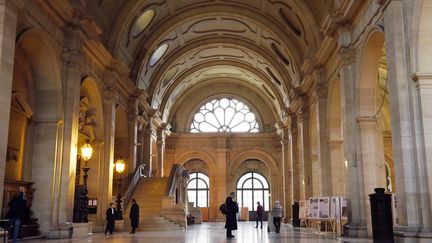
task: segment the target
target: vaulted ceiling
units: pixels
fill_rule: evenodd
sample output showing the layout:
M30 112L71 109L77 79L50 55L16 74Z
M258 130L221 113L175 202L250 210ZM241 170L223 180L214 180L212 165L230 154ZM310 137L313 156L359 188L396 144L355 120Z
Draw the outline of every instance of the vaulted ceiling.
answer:
M227 80L250 87L255 86L256 95L268 102L270 108L279 116L288 102L289 91L298 86L302 78L300 68L304 61L316 52L323 38L319 28L326 15L334 7L333 0L122 0L99 0L87 2L88 10L103 31L101 40L115 57L129 65L131 72L130 76L137 86L149 93L151 106L160 110L167 117L178 98L201 83L208 82L226 84Z

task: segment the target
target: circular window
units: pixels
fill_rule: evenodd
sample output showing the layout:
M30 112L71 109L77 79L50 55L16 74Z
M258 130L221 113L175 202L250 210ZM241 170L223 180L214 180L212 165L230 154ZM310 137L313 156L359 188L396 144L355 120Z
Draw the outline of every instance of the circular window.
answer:
M151 22L154 17L155 13L155 11L153 10L147 10L138 17L135 22L132 28L132 36L135 38L142 34L143 32L148 26Z
M168 44L164 44L160 46L154 51L154 52L150 58L150 59L149 63L151 67L155 65L165 53L166 52L168 48Z

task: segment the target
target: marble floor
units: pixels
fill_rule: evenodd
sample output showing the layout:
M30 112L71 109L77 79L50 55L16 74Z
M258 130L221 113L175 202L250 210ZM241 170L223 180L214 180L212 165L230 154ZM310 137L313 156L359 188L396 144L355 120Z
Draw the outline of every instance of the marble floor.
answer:
M267 230L256 229L253 222L238 222L238 231L233 231L235 239L226 239L225 234L224 223L215 223L204 223L200 225L194 225L190 226L185 230L158 232L137 232L134 236L124 232L106 236L101 233L93 234L91 238L66 240L47 240L29 241L38 243L71 242L81 243L96 242L105 242L118 243L122 242L135 243L143 242L158 243L220 243L224 242L249 243L291 242L302 243L319 243L356 242L360 243L367 242L372 242L372 240L362 239L335 238L325 234L320 234L308 229L294 229L287 225L283 225L279 234L272 232L268 234ZM267 224L265 223L264 228L267 229Z

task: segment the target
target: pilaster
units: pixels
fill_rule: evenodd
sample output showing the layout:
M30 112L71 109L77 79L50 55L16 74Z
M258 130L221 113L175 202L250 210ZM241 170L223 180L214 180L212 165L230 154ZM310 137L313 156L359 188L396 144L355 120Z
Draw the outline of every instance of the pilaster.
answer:
M23 1L1 0L0 3L0 78L2 86L0 90L0 125L0 137L4 139L0 139L0 191L3 192L4 186L4 181L6 166L6 159L8 140L9 124L11 104L13 76L16 40L17 16L18 9L22 7ZM0 193L0 208L2 208L3 197L3 193Z

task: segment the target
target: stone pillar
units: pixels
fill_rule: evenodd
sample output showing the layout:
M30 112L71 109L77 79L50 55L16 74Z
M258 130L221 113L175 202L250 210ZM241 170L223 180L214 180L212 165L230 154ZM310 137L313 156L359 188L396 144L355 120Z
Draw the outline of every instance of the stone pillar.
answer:
M292 177L291 179L292 171L292 166L291 157L289 153L290 151L289 144L290 146L289 137L289 133L288 129L284 128L283 131L283 135L281 140L282 150L282 159L283 179L282 183L283 197L284 203L283 207L285 211L285 219L286 221L292 217L292 213L291 206L293 204L292 197Z
M157 176L163 177L165 176L164 171L165 143L165 131L167 128L167 124L163 123L159 129L158 127L157 134L157 143L156 141L157 149L157 165L158 171Z
M405 33L409 30L405 29L404 1L391 1L384 14L384 19L388 73L388 84L390 97L393 155L397 193L399 226L395 228L395 236L409 238L413 241L418 240L417 237L426 237L430 235L432 222L431 215L430 182L431 175L427 167L431 165L430 134L430 123L428 119L430 112L430 105L428 105L430 98L429 88L430 76L419 73L413 76L415 82L409 82L409 63L407 59L410 55L407 51L406 46L409 41Z
M143 135L142 142L143 140L142 149L143 162L145 165L145 169L146 173L150 176L153 169L152 164L152 133L151 123L150 123L144 128L142 133Z
M299 155L301 168L300 173L302 178L300 186L301 191L300 196L300 200L305 200L312 196L312 177L311 179L312 171L310 159L310 142L309 115L309 111L303 108L300 112L298 119L299 143L299 149L301 149L301 153Z
M299 202L300 200L300 187L301 183L300 168L300 162L298 146L298 135L297 122L297 118L295 115L291 115L290 121L289 136L289 146L290 152L289 150L292 172L291 182L292 200L294 202Z
M342 111L341 109L344 144L344 152L347 163L347 195L349 211L348 222L345 226L345 234L350 237L367 237L366 214L363 184L362 180L363 176L361 163L357 163L361 155L356 152L360 151L358 139L359 135L357 120L357 107L355 101L356 94L355 83L355 76L356 66L354 61L355 55L354 50L348 48L342 47L340 51L339 56L341 63L340 76ZM350 32L340 32L340 39L343 43L346 37L349 39Z
M75 176L77 159L79 120L80 98L81 72L82 55L81 50L82 41L80 38L81 31L79 26L68 26L65 32L65 47L63 53L63 76L64 90L63 94L64 102L64 131L63 138L62 165L58 175L60 179L59 184L57 184L54 193L53 218L55 231L58 225L67 222L72 222L73 218L74 195L75 189Z
M373 117L361 117L357 119L360 130L361 159L363 174L362 174L364 186L363 196L360 203L365 205L366 213L368 234L372 236L371 214L369 197L368 195L373 193L375 188L386 188L385 178L384 151L383 144L379 142L382 141L382 136L379 138L377 119Z
M17 6L22 5L22 1L6 0L1 0L0 3L0 78L1 82L0 97L0 124L2 124L0 127L0 151L0 193L0 208L2 208L5 172L6 168L6 159L8 140L9 124L12 88L14 63L15 47L17 20Z
M135 173L134 172L137 166L137 139L138 141L137 133L138 119L137 115L135 111L132 111L128 113L128 121L129 141L129 159L128 163L127 174Z
M317 101L316 105L317 115L317 121L318 143L317 149L318 163L320 170L321 175L318 182L321 186L321 191L322 196L331 196L333 195L331 179L332 178L332 174L330 157L330 153L328 143L329 136L328 135L328 123L327 125L328 117L328 88L324 85L319 85L316 87ZM320 71L318 75L322 79L324 74Z
M219 204L224 203L227 197L230 192L227 191L228 189L229 182L227 177L228 171L227 171L229 163L229 147L226 138L216 138L216 147L214 150L215 165L214 170L210 171L211 175L210 184L212 188L214 188L210 194L210 206L211 204L209 215L210 213L210 220L223 221L226 219L219 211Z
M104 96L103 102L104 110L104 131L103 154L103 159L99 169L99 182L97 198L98 198L98 209L97 211L98 227L102 226L105 221L105 211L106 209L112 201L113 195L112 196L113 182L114 154L115 129L116 113L116 107L118 98L117 92L112 86L106 85L104 88L103 96ZM113 82L113 73L107 73L107 79Z
M329 140L328 144L330 152L331 174L332 175L331 180L331 184L332 192L333 196L346 196L346 169L344 161L343 152L343 142L340 140Z

